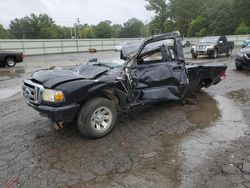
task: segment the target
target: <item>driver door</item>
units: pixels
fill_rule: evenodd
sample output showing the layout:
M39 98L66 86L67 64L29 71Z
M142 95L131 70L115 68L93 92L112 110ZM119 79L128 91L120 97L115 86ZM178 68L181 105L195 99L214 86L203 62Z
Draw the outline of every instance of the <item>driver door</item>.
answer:
M227 51L227 42L225 37L220 37L219 42L219 51L218 49L219 54L224 53Z
M169 48L163 45L157 49L152 50L146 53L142 53L136 60L136 65L133 66L132 71L132 78L134 87L133 91L137 101L140 101L146 103L150 102L154 102L168 100L180 100L184 97L185 93L185 89L188 82L185 66L185 64L178 61L177 56L174 50Z

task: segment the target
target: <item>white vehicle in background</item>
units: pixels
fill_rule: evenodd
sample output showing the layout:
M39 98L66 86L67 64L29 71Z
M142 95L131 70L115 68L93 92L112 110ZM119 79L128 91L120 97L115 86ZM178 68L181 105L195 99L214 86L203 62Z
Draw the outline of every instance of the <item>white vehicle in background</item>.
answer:
M114 50L117 51L121 51L124 44L125 45L127 43L121 43L123 44L119 44L115 46Z

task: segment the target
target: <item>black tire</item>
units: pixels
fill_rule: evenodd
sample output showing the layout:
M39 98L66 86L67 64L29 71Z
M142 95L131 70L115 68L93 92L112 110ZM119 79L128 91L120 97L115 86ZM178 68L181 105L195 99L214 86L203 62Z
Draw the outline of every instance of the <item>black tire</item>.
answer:
M218 52L219 51L215 50L210 54L210 58L215 59L218 57Z
M194 53L192 53L192 58L195 59L198 57L198 54Z
M6 66L11 67L15 67L16 63L15 59L13 58L7 58L5 61Z
M243 67L241 66L236 66L236 69L240 71L244 70L243 69Z
M77 120L77 124L78 128L82 135L88 138L95 139L103 137L107 135L113 128L116 122L117 118L117 111L115 105L109 100L105 98L94 98L90 100L84 105L83 105L78 115ZM102 127L104 123L108 123L107 127L103 128L103 130L97 130L97 129ZM110 116L112 117L110 121L106 119L108 121L105 121L104 116L108 117ZM101 109L105 109L107 111L102 111L106 114L101 114ZM99 121L97 124L97 118L99 118L98 121ZM100 108L100 113L97 113L98 112ZM100 115L104 117L97 116ZM101 122L103 123L98 123Z
M232 50L234 49L230 48L229 48L226 53L227 58L228 57L232 55Z
M188 40L185 45L186 47L190 47L191 45L191 44Z

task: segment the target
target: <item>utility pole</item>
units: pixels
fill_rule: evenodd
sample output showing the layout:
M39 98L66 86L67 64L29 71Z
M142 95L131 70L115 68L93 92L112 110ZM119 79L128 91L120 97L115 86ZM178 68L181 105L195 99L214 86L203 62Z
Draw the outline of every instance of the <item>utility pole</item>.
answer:
M79 31L79 38L81 38L81 31L80 22L80 18L76 18L77 23Z
M74 24L74 36L75 34L74 38L77 39L76 26L76 24Z
M70 27L71 39L73 38L72 27Z

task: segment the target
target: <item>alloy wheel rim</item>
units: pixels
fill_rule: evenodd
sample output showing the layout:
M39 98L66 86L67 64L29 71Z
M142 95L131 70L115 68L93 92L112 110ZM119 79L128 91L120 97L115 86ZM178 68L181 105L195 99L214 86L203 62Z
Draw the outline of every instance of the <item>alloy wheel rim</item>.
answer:
M98 107L100 108L96 109L91 118L91 124L94 129L99 132L103 132L107 130L110 126L112 122L112 118L113 119L111 110L106 107Z
M15 62L13 60L9 60L8 63L9 66L14 66Z
M214 57L216 58L218 55L217 51L214 52Z

